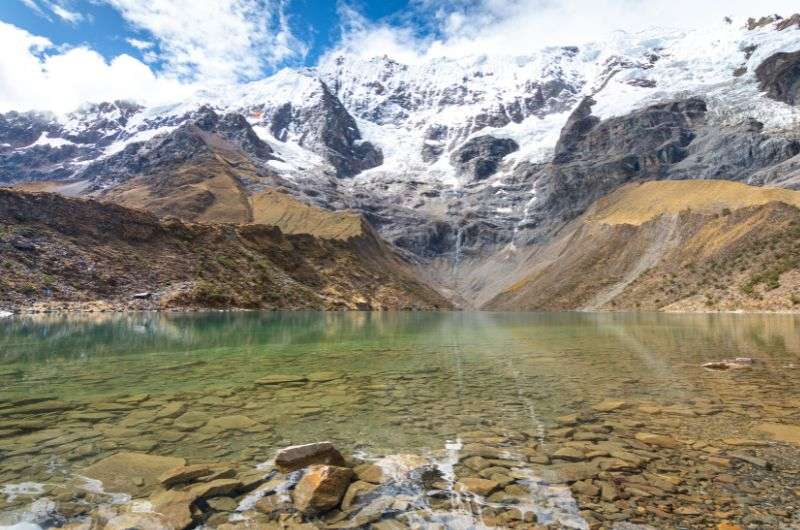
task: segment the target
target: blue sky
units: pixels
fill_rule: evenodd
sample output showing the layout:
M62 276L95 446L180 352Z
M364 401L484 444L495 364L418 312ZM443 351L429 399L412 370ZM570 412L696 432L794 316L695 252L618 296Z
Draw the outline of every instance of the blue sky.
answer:
M487 54L524 55L550 45L579 45L590 40L601 41L615 31L640 31L655 25L681 28L708 27L728 15L741 22L747 17L781 12L786 15L798 10L797 0L759 0L757 7L749 0L505 0L0 0L0 113L10 109L45 109L68 112L84 102L124 98L148 103L179 98L196 89L260 79L283 67L313 66L330 55L345 53L365 59L386 54L402 62L426 61L438 57L460 57Z
M42 0L1 0L0 5L0 20L12 24L33 34L46 37L58 46L65 45L74 46L87 45L109 60L124 53L143 60L144 52L130 44L127 39L154 41L154 36L146 29L135 26L125 19L121 11L106 3L95 0L71 0L62 2ZM314 65L322 54L336 44L341 37L341 23L337 0L292 0L288 5L289 23L294 33L309 49L305 55L286 59L285 65ZM408 0L371 0L351 3L367 21L378 23L382 21L390 23L411 11ZM78 16L73 20L65 19L53 12L51 6L58 6ZM264 69L267 73L276 66L271 65ZM162 65L157 61L153 64L157 68Z

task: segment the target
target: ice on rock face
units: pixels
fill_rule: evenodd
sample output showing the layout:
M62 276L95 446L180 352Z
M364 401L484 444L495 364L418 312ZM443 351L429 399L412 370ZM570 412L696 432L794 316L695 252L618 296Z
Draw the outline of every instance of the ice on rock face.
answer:
M518 235L524 245L527 230L553 212L537 209L547 200L550 178L546 173L563 129L574 109L587 96L593 97L592 116L601 119L621 117L651 105L699 96L708 108L704 117L713 128L736 127L753 117L762 123L766 135L800 122L800 109L763 96L754 70L774 53L800 51L800 30L793 26L781 31L772 23L749 31L743 24L718 22L696 30L655 28L635 33L619 31L601 42L536 49L520 56L480 55L460 57L423 57L406 64L388 57L330 56L313 69L284 69L264 79L234 86L211 86L175 101L147 107L121 102L92 104L62 117L39 113L0 116L0 144L9 144L2 153L19 154L20 148L36 143L39 159L25 159L8 168L0 167L0 182L15 179L20 168L36 167L35 179L63 179L88 173L92 165L180 128L206 106L218 114L239 113L255 135L271 149L272 156L254 161L264 173L277 178L297 195L326 207L359 209L381 220L381 234L412 252L453 253L455 245L482 245L474 240L496 229L485 243L502 246ZM478 181L453 163L452 154L481 135L514 141L520 148L497 161L496 172ZM95 190L117 184L112 180L92 183ZM52 160L48 150L57 151L64 159Z

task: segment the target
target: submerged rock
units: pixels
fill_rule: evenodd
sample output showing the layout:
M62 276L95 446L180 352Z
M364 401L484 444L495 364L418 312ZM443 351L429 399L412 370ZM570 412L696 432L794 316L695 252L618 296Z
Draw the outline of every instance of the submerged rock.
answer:
M796 445L800 445L800 425L796 425L773 423L762 423L756 426L756 430L766 433L775 440L777 441L789 443Z
M344 466L345 462L344 458L331 442L321 442L309 444L292 446L282 449L277 455L275 459L275 464L278 469L285 473L293 471L307 467L311 465L321 465Z
M702 365L703 368L710 370L733 370L750 368L756 362L753 358L745 357L741 357L733 359L727 359L720 361L709 362Z
M496 481L472 477L467 477L458 481L455 485L455 489L456 491L473 493L484 496L488 496L499 488L500 484Z
M165 472L180 466L184 466L186 462L183 458L156 456L141 453L123 452L106 458L82 470L79 474L102 482L104 489L109 492L120 492L136 496L158 484L160 478Z
M635 439L647 444L665 448L679 448L681 443L669 436L649 433L641 432L635 433Z
M171 528L167 520L157 513L126 513L117 516L109 520L103 530L167 530Z

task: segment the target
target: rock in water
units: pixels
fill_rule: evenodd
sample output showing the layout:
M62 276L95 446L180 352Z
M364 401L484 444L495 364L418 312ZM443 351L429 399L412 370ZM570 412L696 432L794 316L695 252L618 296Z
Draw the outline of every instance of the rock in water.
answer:
M773 423L762 423L756 426L756 430L766 433L771 436L774 440L791 444L800 445L800 425L783 424Z
M680 447L681 443L669 436L649 433L640 432L635 434L635 439L647 444L665 448L675 448Z
M276 455L275 464L279 470L286 473L307 467L311 465L321 465L344 466L345 462L344 458L331 442L321 442L309 444L292 446L283 449Z
M156 456L146 454L129 452L122 452L106 458L82 470L80 474L89 478L101 481L105 490L109 492L120 492L136 496L158 484L159 477L166 472L180 466L184 466L186 462L183 458Z
M107 530L166 530L172 527L158 514L152 513L126 513L115 517L109 520L103 529Z
M353 471L348 468L324 465L314 465L309 467L306 473L298 483L293 493L293 499L296 507L305 514L319 514L334 508L340 503L348 487L353 476Z

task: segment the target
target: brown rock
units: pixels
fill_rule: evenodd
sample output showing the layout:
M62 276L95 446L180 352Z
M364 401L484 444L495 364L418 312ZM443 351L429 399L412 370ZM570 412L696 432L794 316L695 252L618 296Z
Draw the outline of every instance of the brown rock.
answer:
M601 482L601 497L604 501L608 502L612 502L616 501L619 497L619 492L617 488L613 483L609 482Z
M570 461L580 461L585 460L585 456L583 452L575 448L571 447L562 447L553 453L552 458Z
M286 473L307 467L311 465L319 465L344 466L345 462L344 458L331 442L322 442L309 444L292 446L283 449L276 455L275 464L279 470Z
M359 480L375 484L382 484L386 482L390 479L384 472L383 468L381 466L373 464L364 464L355 467L354 471Z
M756 426L756 429L767 434L772 438L777 441L789 443L796 445L800 445L800 425L796 425L773 423L762 423Z
M187 491L166 490L156 493L150 497L153 512L158 514L165 520L169 527L175 530L182 530L193 524L192 511L192 504L198 499L195 495Z
M340 507L345 511L355 504L359 502L360 498L375 490L379 486L361 480L351 483L345 494Z
M158 480L164 488L169 488L175 485L192 482L202 477L207 476L213 473L213 468L208 465L198 464L199 465L180 466L172 469L161 475Z
M327 511L337 506L342 499L348 487L353 476L353 471L348 468L325 465L313 465L308 468L305 474L298 483L293 493L293 499L296 507L301 511L307 514L315 514Z
M193 486L188 490L198 498L208 498L228 495L236 491L242 487L242 483L240 481L233 479L219 479L205 483L201 483Z
M466 459L462 461L463 464L474 471L478 472L482 470L491 466L491 463L486 459L480 456L474 456Z
M621 400L605 399L605 400L597 404L592 407L594 411L601 412L611 412L622 408L626 406L626 402Z
M185 460L181 458L156 456L141 453L123 452L106 458L83 469L80 474L93 479L101 481L105 490L109 492L119 492L137 496L156 485L160 476L169 470L185 465Z
M171 528L166 520L156 513L126 513L112 518L105 525L104 530L171 530Z
M484 496L488 496L489 495L500 487L499 483L495 481L472 477L466 477L458 481L455 485L455 491L468 492Z
M665 448L678 448L681 444L676 440L668 436L642 432L635 433L635 439L642 442L650 445L654 445Z

